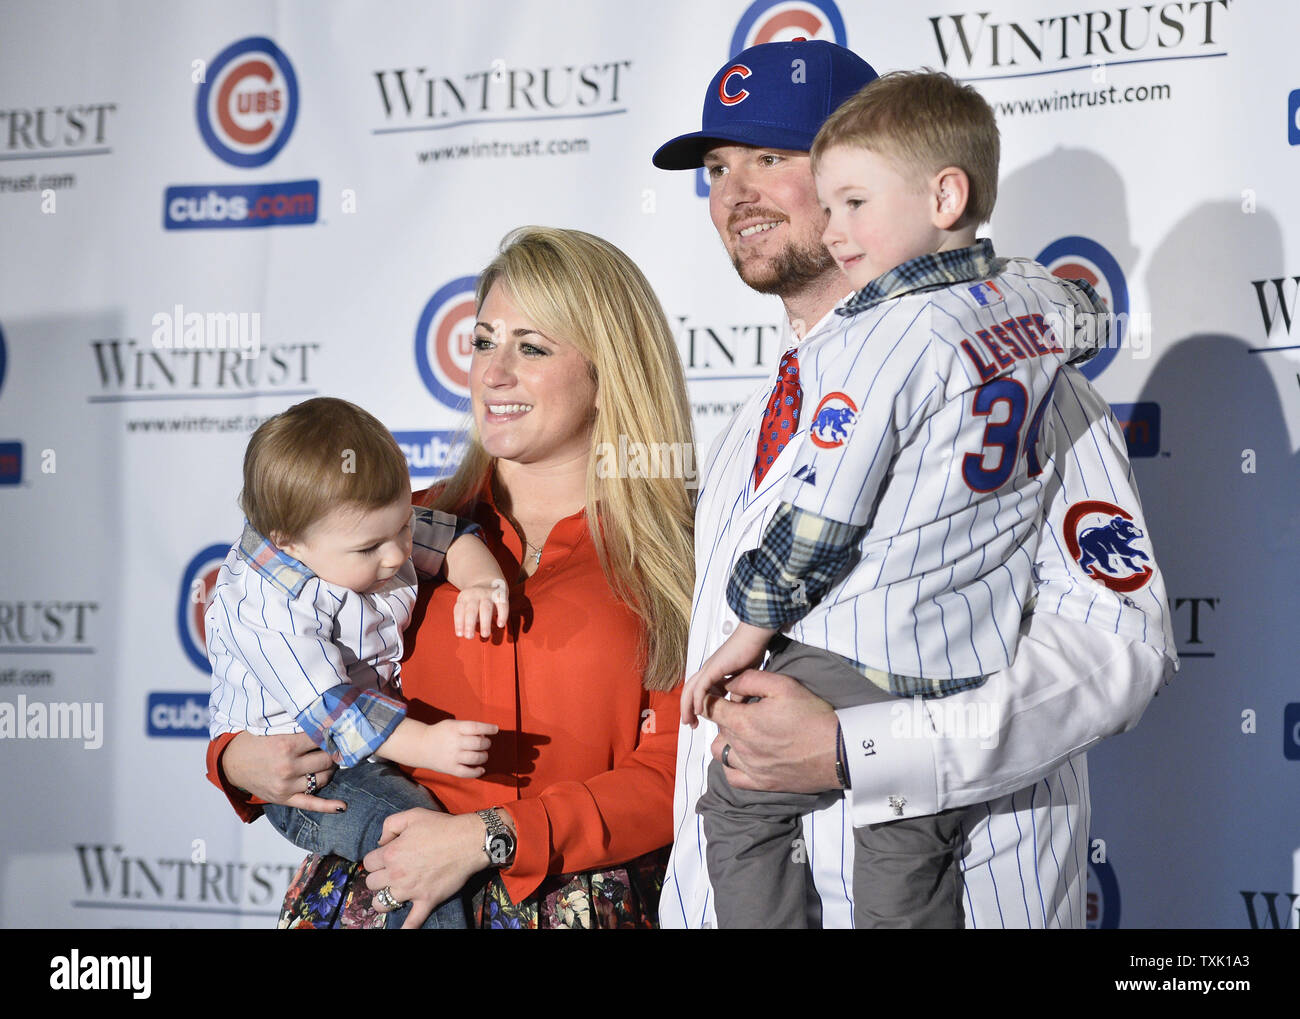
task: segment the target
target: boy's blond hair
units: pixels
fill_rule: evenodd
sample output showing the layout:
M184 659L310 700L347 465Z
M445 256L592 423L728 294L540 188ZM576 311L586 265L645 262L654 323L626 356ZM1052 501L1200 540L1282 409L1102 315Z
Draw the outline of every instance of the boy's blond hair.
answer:
M876 152L926 177L950 165L965 171L970 187L965 213L953 228L973 227L990 220L996 199L1000 142L994 111L972 86L963 86L946 74L927 70L891 72L873 81L839 107L823 124L809 152L814 173L819 159L832 147L860 147Z
M411 494L407 461L390 432L374 417L356 405L334 398L316 398L299 403L262 424L251 438L244 457L244 484L239 503L252 527L279 544L301 540L308 529L339 506L348 505L363 510L379 509Z

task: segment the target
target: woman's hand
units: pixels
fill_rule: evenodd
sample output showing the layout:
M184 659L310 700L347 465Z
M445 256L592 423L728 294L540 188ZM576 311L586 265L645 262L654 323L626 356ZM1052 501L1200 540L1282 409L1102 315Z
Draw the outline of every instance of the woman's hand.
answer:
M387 887L398 902L412 901L412 907L402 929L418 929L437 906L459 892L471 876L489 865L484 848L486 827L476 814L450 815L426 809L413 809L388 816L385 822L379 848L366 855L363 864L368 873L367 886L374 891Z
M308 775L314 775L317 788L325 787L336 769L328 754L318 748L306 733L265 736L242 732L229 743L220 758L220 770L227 780L266 802L318 812L336 812L347 808L342 800L325 799L308 793Z

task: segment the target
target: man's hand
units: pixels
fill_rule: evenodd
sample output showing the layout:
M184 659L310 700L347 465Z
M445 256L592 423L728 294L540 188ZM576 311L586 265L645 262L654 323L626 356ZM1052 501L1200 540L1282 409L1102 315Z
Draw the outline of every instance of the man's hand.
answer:
M785 675L749 670L725 684L732 700L709 700L704 714L718 725L720 731L711 748L714 759L721 762L724 746L731 745L724 773L733 787L746 789L806 793L819 793L840 788L835 771L837 720L831 705L804 689L797 681ZM746 698L761 698L746 703Z

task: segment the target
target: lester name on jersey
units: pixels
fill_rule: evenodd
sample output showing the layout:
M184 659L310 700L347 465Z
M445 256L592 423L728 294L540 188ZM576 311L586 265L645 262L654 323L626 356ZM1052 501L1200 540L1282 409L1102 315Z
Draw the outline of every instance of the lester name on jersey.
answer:
M840 310L841 326L803 344L798 352L806 407L815 407L794 457L781 499L802 511L864 529L857 564L788 632L792 638L888 673L937 681L979 677L1007 666L1014 657L1023 608L1033 591L1033 568L1043 512L1042 492L1055 447L1055 432L1040 429L1061 365L1093 356L1096 346L1077 346L1062 326L1105 311L1098 298L1052 276L1034 261L994 259L991 244L984 240L972 248L910 262L930 268L912 283L891 272L865 289Z

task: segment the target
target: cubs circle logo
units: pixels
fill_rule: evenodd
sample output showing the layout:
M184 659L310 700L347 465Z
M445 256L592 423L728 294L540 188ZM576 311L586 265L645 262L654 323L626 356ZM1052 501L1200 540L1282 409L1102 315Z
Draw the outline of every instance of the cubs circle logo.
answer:
M834 0L813 1L809 0L756 0L743 14L733 35L730 53L734 54L750 47L764 43L790 41L798 38L823 40L847 47L845 24Z
M230 545L214 544L202 550L188 564L183 574L178 597L177 618L179 638L188 658L201 672L208 673L211 668L207 654L204 618L220 568L230 551Z
M731 83L733 78L743 79L749 77L752 72L749 68L742 64L736 64L726 71L719 83L719 100L725 105L731 106L740 103L750 95L749 91L742 87L732 91L734 87Z
M415 353L418 370L426 387L439 402L456 411L469 410L469 364L472 354L472 343L476 309L475 298L476 277L466 276L452 280L438 290L424 307L417 326L415 338Z
M1100 500L1087 500L1072 505L1066 513L1063 529L1066 545L1073 559L1086 574L1113 591L1126 593L1138 590L1147 584L1154 573L1150 567L1151 555L1136 545L1146 536L1133 521L1132 515L1114 504Z
M1089 283L1105 301L1112 316L1111 331L1107 344L1099 353L1079 367L1086 378L1095 379L1113 360L1123 340L1129 316L1129 298L1124 274L1115 258L1100 243L1081 236L1067 236L1052 242L1039 253L1036 259L1056 277L1066 279L1082 279Z
M811 441L817 446L824 449L830 449L842 446L847 439L855 421L858 410L855 404L845 393L833 392L824 397L818 405L809 430Z
M1119 928L1120 910L1120 898L1118 882L1112 866L1108 861L1094 862L1090 860L1087 878L1086 905L1086 914L1085 921L1087 929L1115 929Z
M287 143L296 121L299 98L296 77L288 58L271 40L263 37L250 37L231 44L212 61L198 90L196 112L200 133L208 147L223 161L242 168L261 166L271 161Z

